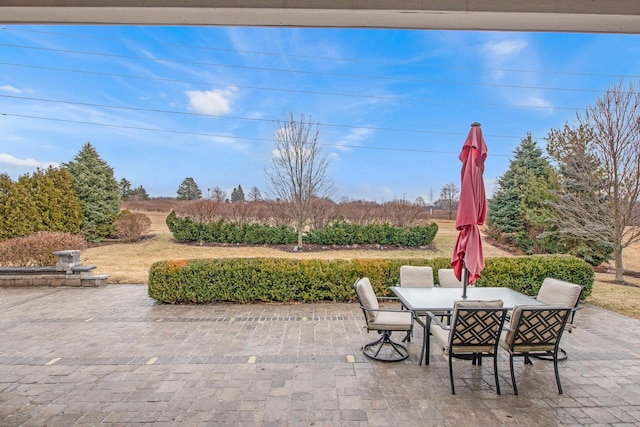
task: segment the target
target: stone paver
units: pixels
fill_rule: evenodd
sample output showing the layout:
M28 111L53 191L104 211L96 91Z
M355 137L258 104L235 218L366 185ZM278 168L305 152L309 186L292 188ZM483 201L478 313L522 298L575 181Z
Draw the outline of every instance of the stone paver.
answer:
M377 337L364 331L362 313L355 304L218 304L197 306L159 305L148 297L145 285L111 285L98 288L42 288L0 289L0 426L10 426L181 425L298 426L502 426L640 425L640 321L587 305L577 314L575 332L564 335L562 344L570 358L559 365L564 394L557 394L552 363L539 360L526 367L518 362L516 372L520 396L512 395L507 355L502 354L499 366L502 395L496 396L491 363L476 368L466 361L453 361L457 395L450 395L447 361L434 345L429 367L417 365L422 333L417 329L410 346L411 358L399 363L379 363L364 358L359 346Z

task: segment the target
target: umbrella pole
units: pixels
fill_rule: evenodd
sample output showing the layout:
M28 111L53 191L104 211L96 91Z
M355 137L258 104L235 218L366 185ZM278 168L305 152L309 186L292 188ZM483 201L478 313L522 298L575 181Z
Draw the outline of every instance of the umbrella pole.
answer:
M462 298L465 299L467 298L468 275L468 271L466 267L466 264L463 257L462 279L463 285L463 293Z

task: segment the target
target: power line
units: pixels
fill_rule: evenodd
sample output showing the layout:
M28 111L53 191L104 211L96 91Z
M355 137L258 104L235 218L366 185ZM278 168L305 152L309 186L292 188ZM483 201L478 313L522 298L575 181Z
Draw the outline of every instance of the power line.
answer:
M378 61L355 58L351 58L324 56L304 55L287 53L271 52L204 46L185 45L173 43L146 42L149 44L162 46L202 50L207 51L217 51L235 53L275 56L291 58L311 59L350 62L355 62L388 65L398 65L416 67L442 68L442 66L430 64L415 64L403 62L383 61ZM457 66L454 67L448 66L446 68L495 72L506 72L540 74L565 75L572 76L630 78L640 78L640 75L631 75L600 73L568 72L560 71L504 68ZM79 38L119 42L124 42L122 39L59 32L28 29L3 27L2 29L6 31L23 32Z
M153 80L182 83L205 85L211 86L226 87L232 86L244 89L308 94L328 96L337 96L379 100L415 102L432 104L436 102L440 104L444 103L486 106L497 107L560 110L583 110L585 108L552 106L490 103L478 103L440 100L436 101L431 101L419 98L358 94L316 91L296 89L274 88L233 84L222 84L218 83L157 77L139 76L105 72L73 69L4 62L0 62L3 65L66 72L106 76L110 77L127 78L147 80Z
M604 92L600 90L568 88L513 85L490 83L464 82L446 81L430 79L419 79L404 77L361 75L345 73L336 73L302 70L297 70L229 64L181 60L166 58L144 57L139 56L108 53L102 53L87 51L29 46L0 43L0 46L24 49L28 49L52 52L77 54L104 57L130 59L161 62L169 62L193 65L220 67L249 70L314 75L360 79L382 80L415 83L424 83L489 87L516 89L560 91L595 93L600 93Z
M132 111L148 112L188 116L240 120L249 121L268 122L273 123L275 119L270 119L236 116L230 116L202 113L198 113L170 110L144 108L140 107L123 106L75 101L70 101L51 99L10 95L0 95L0 98L34 101L86 106L102 108L121 109ZM381 131L411 133L432 134L462 136L467 135L459 132L451 132L427 130L379 127L323 123L319 123L320 126L342 128ZM492 135L486 134L487 137L496 138L521 139L521 136Z
M51 121L58 122L97 126L119 129L125 129L177 134L222 138L233 140L245 140L267 142L273 142L273 140L268 138L248 137L234 136L188 131L152 128L138 126L120 125L109 123L92 122L79 120L64 119L48 117L0 112L1 116ZM319 143L320 145L328 147L343 148L362 149L388 151L405 152L457 155L457 152L418 149L404 148L382 147L342 144L327 144ZM512 157L508 155L492 154L492 156L503 157Z

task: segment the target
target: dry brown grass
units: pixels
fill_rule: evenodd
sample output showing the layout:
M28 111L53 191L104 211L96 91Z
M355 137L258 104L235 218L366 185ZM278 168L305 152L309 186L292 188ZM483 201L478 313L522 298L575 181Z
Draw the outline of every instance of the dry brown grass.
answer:
M152 224L148 233L153 236L137 243L115 243L86 249L82 255L82 262L87 265L97 265L96 274L110 274L110 283L147 283L149 268L153 262L165 260L214 258L240 258L263 257L309 259L401 258L433 258L450 256L456 239L455 221L437 220L439 228L431 250L376 250L372 249L328 250L319 252L295 253L267 247L242 247L230 246L220 247L189 245L174 242L165 222L168 213L154 212L143 212L150 217ZM633 317L640 319L640 279L626 278L633 286L607 283L614 279L613 274L598 273L592 294L587 301L593 304ZM634 271L640 271L640 244L625 249L625 268ZM485 241L483 246L485 257L510 256L511 254Z

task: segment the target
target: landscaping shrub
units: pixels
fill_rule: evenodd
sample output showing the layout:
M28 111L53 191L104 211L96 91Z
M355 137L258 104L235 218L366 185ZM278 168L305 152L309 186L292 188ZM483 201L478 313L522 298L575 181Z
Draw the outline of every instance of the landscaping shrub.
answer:
M266 302L284 302L353 301L355 297L352 286L359 277L369 277L377 295L389 295L389 287L399 283L399 270L401 265L424 265L433 267L437 283L437 269L451 267L449 258L425 259L393 259L311 260L258 258L224 259L157 262L151 266L148 283L149 296L162 303L206 303L224 301L244 303L257 301ZM494 258L486 260L486 267L476 286L508 287L530 295L536 295L545 277L551 277L579 284L585 287L584 298L590 294L594 279L593 269L585 262L569 256L535 256L511 258Z
M532 296L537 294L542 282L546 277L550 277L578 284L584 286L583 299L591 294L594 280L594 272L592 267L584 260L568 255L533 255L535 256L490 258L485 260L485 268L481 274L481 278L476 282L478 286L507 286L517 291Z
M270 226L255 224L247 224L239 225L222 219L211 222L201 222L195 221L189 217L179 217L172 211L166 219L167 224L175 239L183 242L224 243L266 244L294 244L297 240L297 236L293 227L283 226ZM377 224L361 225L349 223L343 220L338 220L330 225L317 229L307 231L303 237L303 242L307 244L330 245L357 245L374 244L404 247L417 247L431 244L438 230L437 224L433 223L427 226L401 227L395 227L388 224Z
M434 239L438 229L437 223L433 223L428 226L400 227L395 227L388 224L371 224L362 226L357 224L348 223L342 219L324 227L306 232L303 241L310 244L333 245L374 244L396 246L418 247L429 245Z
M167 225L176 240L184 242L217 243L275 244L291 244L297 241L297 235L295 231L292 227L282 226L269 226L257 224L248 224L240 225L226 221L222 219L212 222L197 222L188 217L180 218L172 211L166 218Z
M86 246L86 242L83 236L75 234L59 232L38 232L29 236L8 239L0 242L0 265L13 267L20 266L50 266L55 265L57 261L57 257L53 255L53 251L70 250L83 250Z
M139 240L143 233L149 229L151 225L151 219L146 215L142 213L131 212L123 209L112 226L112 236L126 242L133 242Z

